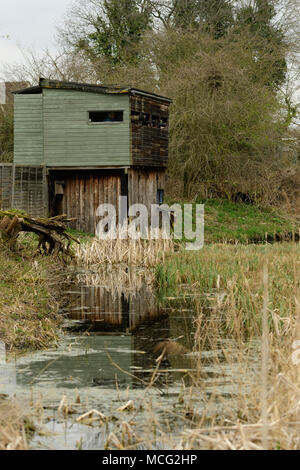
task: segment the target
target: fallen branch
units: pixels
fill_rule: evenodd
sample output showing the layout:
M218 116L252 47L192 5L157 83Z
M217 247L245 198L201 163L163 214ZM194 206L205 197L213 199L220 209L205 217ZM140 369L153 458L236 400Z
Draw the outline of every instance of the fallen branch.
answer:
M8 244L11 250L15 250L18 236L22 232L31 232L37 234L39 237L38 248L39 252L48 255L68 257L72 258L75 256L71 248L71 242L80 243L77 239L67 232L67 224L75 219L68 219L66 215L62 215L51 218L34 218L20 211L11 210L9 211L0 211L0 232L2 236L2 240Z

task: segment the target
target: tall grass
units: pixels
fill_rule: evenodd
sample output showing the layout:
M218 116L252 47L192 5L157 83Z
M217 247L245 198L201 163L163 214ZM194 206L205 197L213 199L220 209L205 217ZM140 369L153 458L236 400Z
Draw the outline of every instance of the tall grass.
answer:
M190 292L208 291L223 292L223 296L217 296L214 304L209 306L197 297L195 304L197 315L197 328L195 338L195 350L202 351L205 343L210 342L212 350L221 338L234 338L239 354L232 355L229 350L224 354L226 366L234 370L236 362L241 364L241 381L247 380L255 372L247 394L240 391L237 397L238 406L232 406L229 413L217 418L202 414L201 423L207 424L183 431L183 448L240 449L299 449L299 412L300 386L299 365L292 361L293 343L300 338L299 280L300 270L300 246L296 244L282 244L284 245L236 247L226 245L207 247L197 255L180 254L168 260L166 264L157 270L157 278L165 287L172 288L183 283L188 284ZM199 372L196 385L203 388L203 380L201 359L198 359L197 368ZM249 346L261 338L261 348L257 349L254 355L249 355ZM233 376L233 382L236 386L239 380ZM215 396L215 408L219 400Z
M269 285L270 307L268 314L269 328L277 334L283 333L289 333L295 319L297 306L296 301L300 292L300 244L287 244L252 246L241 246L219 245L208 246L200 252L191 254L181 253L168 258L165 263L157 267L156 272L157 283L160 289L166 291L172 291L181 285L187 285L192 292L204 293L216 289L224 294L221 311L228 332L241 332L238 334L260 334L262 322L261 313L263 298L263 288L261 282L261 272L266 261L269 266Z
M99 240L95 238L92 241L75 247L75 252L77 263L81 265L85 265L89 266L93 265L110 264L121 264L148 267L154 267L160 262L164 262L166 255L174 252L174 243L173 239L165 240L161 238L157 240L133 240L129 239L123 240L119 239L113 240Z

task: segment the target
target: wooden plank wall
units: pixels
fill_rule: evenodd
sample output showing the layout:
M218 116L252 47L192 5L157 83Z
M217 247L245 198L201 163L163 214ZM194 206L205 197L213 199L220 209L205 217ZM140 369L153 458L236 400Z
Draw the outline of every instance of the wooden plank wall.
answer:
M70 172L62 171L50 171L50 186L55 181L63 182L64 191L59 212L67 215L72 218L78 219L71 224L71 228L88 233L95 233L95 231L98 220L96 213L98 206L103 203L108 203L113 204L117 209L121 192L121 171L115 171L95 170L91 171L85 170L79 171L75 170ZM51 198L53 207L53 194Z
M122 171L116 170L73 170L71 171L50 171L49 179L50 181L50 205L53 210L51 215L66 214L71 218L76 218L76 222L71 223L71 228L81 231L94 234L99 219L96 216L96 211L100 204L107 203L114 205L118 214L119 197L121 196L121 183ZM151 204L157 204L157 191L165 188L166 173L164 169L140 168L133 168L128 170L128 199L129 205L138 203L144 204L150 212ZM55 181L63 185L64 194L54 199L54 189Z
M129 201L129 205L136 204L144 204L147 208L149 212L151 208L151 204L157 204L157 190L165 190L166 175L166 171L163 169L149 169L133 168L128 171L128 185Z
M166 167L168 163L168 119L169 113L167 104L158 102L142 96L131 96L131 125L132 147L132 165L139 166Z
M47 185L45 167L24 167L7 164L0 164L0 206L2 210L11 209L17 209L22 210L35 217L48 216Z

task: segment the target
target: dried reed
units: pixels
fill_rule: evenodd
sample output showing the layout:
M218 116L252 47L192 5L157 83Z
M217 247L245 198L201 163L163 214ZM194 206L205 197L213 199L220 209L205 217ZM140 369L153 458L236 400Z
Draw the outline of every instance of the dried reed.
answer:
M115 240L103 240L93 239L91 242L75 247L75 253L78 264L88 266L106 264L121 264L148 267L154 267L160 262L164 262L166 255L174 252L174 242L171 238L166 240L161 238L157 240L133 240L129 239L123 240L119 238Z
M32 431L32 424L30 424L30 420L16 402L11 401L0 403L0 450L28 450L27 431L31 428Z

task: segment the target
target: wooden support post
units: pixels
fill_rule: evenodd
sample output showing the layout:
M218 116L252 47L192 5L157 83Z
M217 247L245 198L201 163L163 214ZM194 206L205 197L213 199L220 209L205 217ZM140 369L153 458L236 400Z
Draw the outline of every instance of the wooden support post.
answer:
M15 164L13 164L12 167L12 181L11 198L11 208L14 208L14 203L15 187Z
M48 180L47 169L45 165L43 167L43 202L44 214L42 214L46 217L48 217L49 213L49 204L48 185Z

